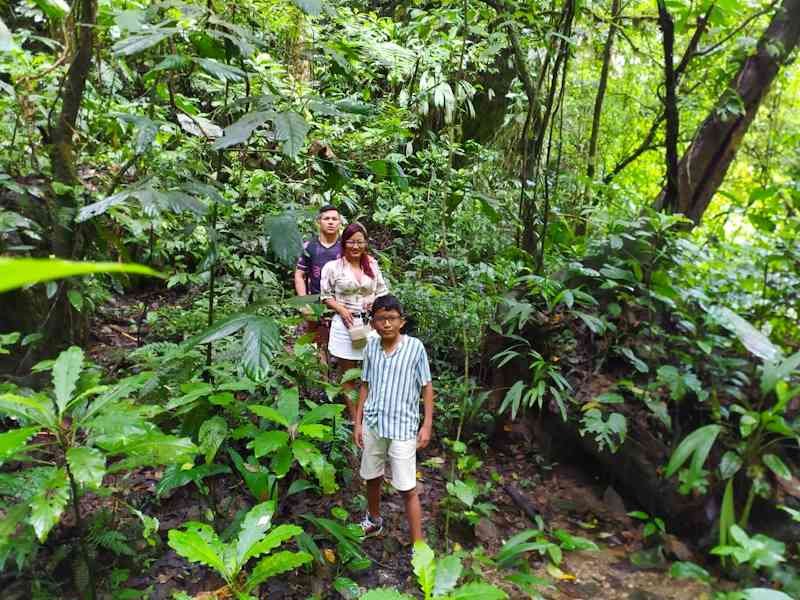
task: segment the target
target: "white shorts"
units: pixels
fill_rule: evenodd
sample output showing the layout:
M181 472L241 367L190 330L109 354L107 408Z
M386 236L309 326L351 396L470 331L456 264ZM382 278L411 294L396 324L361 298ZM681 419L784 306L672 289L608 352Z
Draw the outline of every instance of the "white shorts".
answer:
M367 340L361 340L357 342L352 341L347 329L340 315L337 314L332 318L328 346L329 353L333 356L345 359L359 361L363 360L363 353ZM363 322L360 318L353 321L357 325L361 325ZM370 337L377 336L377 332L373 330L369 334Z
M361 460L360 475L365 481L384 476L386 458L388 454L392 475L392 486L399 491L408 491L416 487L416 437L409 440L394 440L380 437L364 424L363 431L363 438L364 446Z

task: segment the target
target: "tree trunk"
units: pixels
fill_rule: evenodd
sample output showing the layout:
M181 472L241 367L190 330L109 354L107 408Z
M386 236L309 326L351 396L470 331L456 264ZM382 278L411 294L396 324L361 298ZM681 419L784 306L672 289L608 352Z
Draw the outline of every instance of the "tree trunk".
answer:
M680 161L678 169L678 195L676 209L688 217L695 225L699 223L712 198L721 184L745 134L779 70L797 45L800 37L800 0L784 0L759 41L756 52L745 60L726 91L697 131L692 142ZM664 209L668 199L668 190L664 189L654 204L657 209Z
M74 134L94 51L94 32L97 14L97 0L80 0L75 20L77 45L65 78L61 98L61 110L50 132L51 145L49 149L53 180L61 184L77 188L81 185L76 170ZM57 283L57 290L50 300L46 299L44 286L7 293L0 302L0 309L25 303L28 307L28 322L35 322L39 325L34 329L45 336L38 348L49 357L69 344L82 342L88 331L86 317L73 308L67 297L70 281L66 280ZM82 248L81 235L74 221L79 195L77 191L52 195L46 200L50 238L50 252L56 256L68 259L81 258ZM17 372L26 372L41 356L30 348L17 367ZM21 329L19 321L14 329Z
M510 101L507 96L517 72L510 65L512 50L507 46L496 55L492 69L481 72L478 76L481 91L476 93L472 101L475 112L474 117L465 117L462 124L462 140L473 140L484 144L492 141L503 122Z
M611 20L608 33L604 47L602 63L598 87L595 99L589 144L587 166L587 179L593 180L596 169L597 147L603 103L607 85L614 38L617 26L617 22L620 12L620 0L612 0L611 13Z
M662 32L662 43L664 59L664 78L665 86L664 111L666 121L665 144L666 174L666 184L664 190L664 209L671 212L675 210L678 193L678 160L677 147L679 132L679 114L676 95L677 81L674 65L674 22L666 7L665 0L658 0L659 26Z

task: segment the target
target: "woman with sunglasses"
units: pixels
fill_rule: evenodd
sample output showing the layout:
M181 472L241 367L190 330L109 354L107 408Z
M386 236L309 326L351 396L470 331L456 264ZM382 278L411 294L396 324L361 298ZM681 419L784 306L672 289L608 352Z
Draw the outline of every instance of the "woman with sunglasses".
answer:
M338 359L340 376L348 370L357 366L357 362L362 360L366 339L353 341L349 332L351 328L363 326L367 323L368 315L375 298L388 294L388 290L376 260L367 252L367 231L360 223L352 223L346 227L341 237L342 245L342 255L336 260L328 262L322 269L320 299L337 314L332 318L328 348L329 353ZM348 382L342 385L345 389L345 402L352 421L355 417L355 405L349 396L351 390L355 387L354 382Z

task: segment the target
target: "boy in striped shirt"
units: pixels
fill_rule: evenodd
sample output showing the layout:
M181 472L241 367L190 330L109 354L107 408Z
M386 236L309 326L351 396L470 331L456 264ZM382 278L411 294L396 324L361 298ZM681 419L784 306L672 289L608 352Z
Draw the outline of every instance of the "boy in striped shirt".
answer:
M355 443L362 451L360 474L367 483L368 512L361 524L365 537L381 534L384 520L380 517L380 497L386 460L388 455L392 473L392 484L403 496L412 543L423 539L420 504L416 489L416 450L427 446L432 436L433 390L427 354L419 339L400 333L405 321L402 308L397 298L390 294L375 299L372 309L372 325L380 337L372 337L365 348L359 397L353 433ZM424 417L420 428L419 402L421 396L424 404Z

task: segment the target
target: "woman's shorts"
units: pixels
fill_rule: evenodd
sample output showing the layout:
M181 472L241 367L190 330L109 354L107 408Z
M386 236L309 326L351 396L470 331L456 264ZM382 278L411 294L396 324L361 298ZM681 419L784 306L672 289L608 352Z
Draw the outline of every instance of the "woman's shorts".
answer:
M380 437L365 425L363 429L363 438L364 446L361 460L360 475L365 481L384 476L386 459L388 455L392 476L392 486L399 491L408 491L416 487L416 437L409 440L394 440Z

